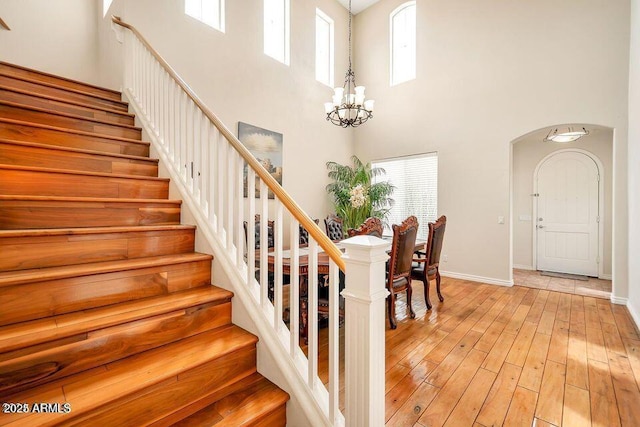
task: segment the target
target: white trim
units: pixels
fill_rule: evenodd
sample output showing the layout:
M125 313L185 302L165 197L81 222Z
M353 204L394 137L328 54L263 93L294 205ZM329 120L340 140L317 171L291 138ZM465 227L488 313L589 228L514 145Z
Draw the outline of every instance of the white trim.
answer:
M269 352L272 359L291 388L288 392L293 395L298 402L298 406L303 410L307 419L317 421L318 425L329 426L333 425L321 408L315 396L324 396L323 403L328 406L327 390L319 380L312 391L298 373L301 369L300 365L308 363L301 349L293 359L286 350L290 337L287 328L280 328L277 332L264 318L273 318L273 306L270 313L257 303L251 292L259 292L256 288L250 289L243 283L247 273L234 268L234 260L229 254L220 240L210 228L209 222L202 215L201 211L194 203L189 195L183 188L182 179L175 171L173 167L166 167L171 181L179 192L183 203L192 215L198 229L212 249L215 255L215 259L233 285L234 297L232 301L233 305L240 303L254 324L256 329L253 333L259 337L260 348ZM158 155L162 164L167 165L171 164L155 132L147 130L154 128L153 124L147 120L145 113L141 110L130 91L127 87L123 93L123 97L127 100ZM268 378L268 373L259 372ZM287 346L280 345L283 341Z
M613 294L610 296L610 300L613 304L622 305L628 305L628 298L619 297L615 296Z
M634 321L637 328L640 329L640 314L636 311L634 306L628 301L626 305L627 309L628 309L631 316Z
M510 287L514 285L513 280L505 280L466 274L462 273L452 272L440 270L441 276L452 278L477 282L494 285L505 286Z
M612 280L612 275L610 274L602 274L597 278L601 279L606 280Z
M536 269L531 265L515 264L513 264L513 265L513 269L517 269L533 271Z
M604 275L604 207L604 166L598 156L591 152L586 150L575 148L568 148L555 151L547 155L539 162L534 170L533 177L533 182L534 194L538 194L538 184L537 179L539 170L543 163L552 157L561 153L571 152L583 154L590 158L595 164L598 170L599 179L598 202L598 213L600 220L598 223L598 254L600 261L598 264L598 278ZM534 200L532 204L533 213L532 220L532 261L534 268L537 268L537 234L536 230L537 222L537 200Z

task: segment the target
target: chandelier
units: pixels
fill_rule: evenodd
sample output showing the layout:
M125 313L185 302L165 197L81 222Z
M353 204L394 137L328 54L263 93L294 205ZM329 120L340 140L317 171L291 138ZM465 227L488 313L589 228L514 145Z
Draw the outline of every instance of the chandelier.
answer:
M559 128L551 129L547 136L542 140L546 142L551 142L562 143L571 142L575 141L581 137L589 134L585 127L580 127L578 128L570 126L567 126L563 128Z
M351 24L352 20L351 5L351 0L349 0L349 22L348 26L349 42L349 67L346 74L343 87L335 87L332 102L328 102L324 104L325 107L326 119L335 125L346 128L350 126L356 127L364 123L372 116L374 105L374 100L365 100L365 87L356 85L355 78L355 74L352 69L351 54Z

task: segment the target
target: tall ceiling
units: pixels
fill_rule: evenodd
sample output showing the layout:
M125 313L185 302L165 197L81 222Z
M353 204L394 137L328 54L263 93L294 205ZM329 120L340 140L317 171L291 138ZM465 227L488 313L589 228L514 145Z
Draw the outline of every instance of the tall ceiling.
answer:
M351 0L352 2L352 14L356 14L360 12L370 6L379 1L380 0ZM346 8L348 9L348 6L349 0L338 0L340 4L341 4Z

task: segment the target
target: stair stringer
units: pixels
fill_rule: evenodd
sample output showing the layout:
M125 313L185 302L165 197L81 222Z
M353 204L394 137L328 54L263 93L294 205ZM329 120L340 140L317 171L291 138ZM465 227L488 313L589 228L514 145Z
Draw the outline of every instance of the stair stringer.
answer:
M128 88L124 88L121 93L135 114L136 126L142 127L142 139L151 142L150 157L159 159L158 177L170 178L169 197L175 197L182 200L181 224L196 225L195 251L214 255L212 274L218 287L234 292L232 303L232 322L260 338L257 345L257 371L289 394L290 398L287 404L287 424L294 426L325 426L344 425L344 419L338 424L332 423L327 416L329 404L328 392L319 379L312 389L307 385L306 376L308 362L303 352L298 347L295 358L291 356L288 350L290 338L287 328L283 325L277 332L273 326L273 306L263 307L258 303L260 292L259 285L254 281L247 286L246 280L247 272L236 269L234 257L229 254L213 226L201 213L188 191L180 174L172 167L152 124Z

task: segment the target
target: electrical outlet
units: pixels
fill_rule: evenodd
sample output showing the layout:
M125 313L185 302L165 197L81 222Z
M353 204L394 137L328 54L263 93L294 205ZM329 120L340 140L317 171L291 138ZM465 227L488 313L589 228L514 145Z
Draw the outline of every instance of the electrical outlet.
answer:
M442 255L442 261L444 262L448 262L448 255Z

